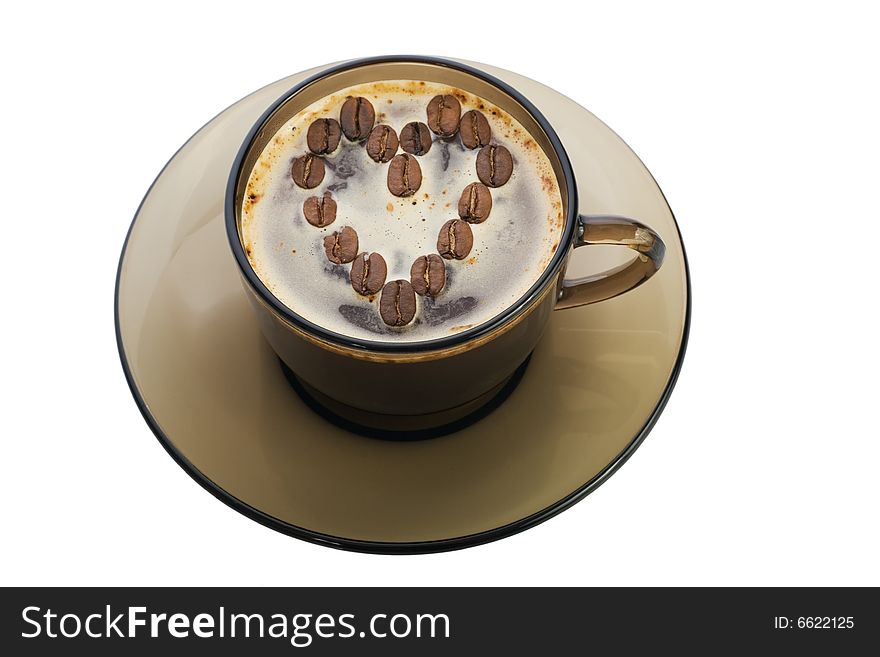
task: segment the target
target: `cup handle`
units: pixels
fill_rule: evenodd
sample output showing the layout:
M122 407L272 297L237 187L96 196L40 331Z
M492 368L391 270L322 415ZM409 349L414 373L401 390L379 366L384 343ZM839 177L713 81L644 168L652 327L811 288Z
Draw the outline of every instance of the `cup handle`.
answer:
M608 244L628 247L636 252L630 261L618 267L593 275L576 279L564 279L555 308L562 309L586 305L614 297L635 288L652 276L661 266L665 253L665 245L657 233L639 222L628 218L608 215L579 215L577 233L574 248L596 244Z

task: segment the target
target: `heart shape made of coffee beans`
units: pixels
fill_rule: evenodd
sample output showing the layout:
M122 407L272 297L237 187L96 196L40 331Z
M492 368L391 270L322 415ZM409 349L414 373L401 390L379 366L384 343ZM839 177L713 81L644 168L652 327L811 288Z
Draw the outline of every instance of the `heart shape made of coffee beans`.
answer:
M387 186L390 193L399 198L413 196L422 184L422 171L417 159L430 153L434 135L443 140L452 140L458 135L465 149L478 150L475 165L479 181L468 184L462 191L458 203L458 217L443 223L437 239L437 252L418 257L412 265L409 280L386 281L387 265L382 255L376 252L360 251L357 232L347 225L323 238L326 257L335 264L351 264L350 279L352 287L361 297L381 293L379 313L386 326L403 327L413 321L416 311L416 294L434 298L445 289L446 275L445 260L463 260L470 254L475 239L471 225L480 224L489 217L492 206L491 188L501 187L511 178L514 161L507 147L492 142L492 130L486 116L478 110L469 110L462 116L460 101L452 94L441 94L431 99L426 108L426 122L408 122L398 134L392 126L376 122L376 111L369 100L359 96L348 96L340 108L339 119L323 118L311 122L307 134L308 152L295 158L291 167L291 176L295 184L304 189L313 189L323 181L325 168L322 156L332 154L339 146L342 134L351 142L363 144L369 157L378 164L387 164ZM337 203L329 190L320 197L312 195L303 202L303 213L309 224L322 229L336 221Z

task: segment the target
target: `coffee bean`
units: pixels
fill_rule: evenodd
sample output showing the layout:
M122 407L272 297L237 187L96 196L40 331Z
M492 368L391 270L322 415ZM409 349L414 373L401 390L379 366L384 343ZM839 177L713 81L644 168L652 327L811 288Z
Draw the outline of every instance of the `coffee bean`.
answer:
M488 145L491 139L491 129L485 116L477 110L471 110L462 115L460 126L460 132L462 144L468 149L472 149Z
M440 293L445 286L446 278L446 268L443 259L434 253L429 255L417 257L410 270L410 281L415 292L420 295L427 295L433 297Z
M426 154L430 150L432 143L431 134L427 125L421 122L410 122L404 126L400 134L400 144L403 150L411 154L419 156Z
M513 170L513 161L510 152L503 146L493 144L480 149L476 161L476 169L479 179L489 187L498 187L505 184L509 179Z
M442 227L439 234L437 242L437 249L439 254L446 259L464 259L470 252L473 245L473 234L470 225L461 219L453 219L445 223Z
M327 258L332 262L339 264L349 263L354 259L358 251L358 236L354 229L347 226L338 231L336 231L324 238L323 242Z
M415 157L409 154L399 154L394 157L389 164L387 176L387 184L390 192L394 195L400 197L408 197L415 193L421 185L422 177L420 166Z
M376 126L372 129L367 142L366 149L368 154L373 161L384 163L389 161L396 154L399 144L398 137L394 129L387 125L381 124Z
M404 326L411 322L415 314L416 304L416 297L412 286L407 280L394 280L386 284L382 290L379 308L382 320L389 326L400 327Z
M381 290L387 276L387 267L384 258L378 253L360 253L353 262L351 269L351 286L359 294L365 296L375 294Z
M324 193L323 197L313 196L306 199L303 205L303 213L309 224L318 227L324 227L334 222L336 217L337 205L329 191Z
M342 131L350 141L361 141L367 138L375 123L375 111L370 101L362 97L348 97L340 110L340 120Z
M341 130L339 122L332 118L323 118L317 120L310 124L307 133L307 142L309 150L318 155L332 153L338 146L340 139Z
M474 182L466 186L462 193L458 203L458 211L459 215L462 219L471 223L482 223L488 217L492 207L492 198L490 190L482 183Z
M322 158L316 156L311 153L307 153L294 159L291 168L291 175L295 183L301 188L311 189L320 184L324 177L325 171L324 162Z
M433 132L443 137L451 137L458 131L461 114L461 106L457 98L452 95L437 95L429 103L427 107L427 125Z

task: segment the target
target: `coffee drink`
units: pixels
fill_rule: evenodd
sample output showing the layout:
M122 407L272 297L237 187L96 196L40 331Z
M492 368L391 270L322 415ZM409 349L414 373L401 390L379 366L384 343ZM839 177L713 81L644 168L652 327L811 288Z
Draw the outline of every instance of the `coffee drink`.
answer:
M314 102L284 124L257 157L242 201L241 237L254 272L279 301L304 318L328 330L355 339L407 343L443 338L485 323L511 307L539 279L559 247L564 223L561 194L550 161L529 133L515 119L493 104L461 89L419 80L391 80L353 86Z

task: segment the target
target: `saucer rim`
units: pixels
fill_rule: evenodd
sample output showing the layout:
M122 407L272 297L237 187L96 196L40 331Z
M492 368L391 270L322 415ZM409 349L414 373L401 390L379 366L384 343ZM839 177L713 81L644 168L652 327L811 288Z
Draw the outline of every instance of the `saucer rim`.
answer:
M124 348L120 322L119 304L122 272L129 241L144 204L172 161L210 123L240 102L243 98L235 101L213 116L194 132L171 156L153 180L139 203L125 236L118 263L114 288L114 321L117 347L124 376L141 415L158 441L175 462L197 483L221 502L257 523L286 535L317 545L347 551L372 554L411 555L445 552L474 547L500 540L537 526L578 503L599 487L625 463L645 440L661 415L679 378L688 344L692 310L692 289L689 263L679 224L665 194L654 176L635 151L607 124L599 119L639 161L660 193L673 221L681 250L685 282L685 313L679 350L667 383L648 419L627 447L599 472L582 485L556 502L525 517L485 531L449 538L420 541L394 542L360 540L326 534L288 523L257 509L228 492L203 473L178 450L151 413L134 379ZM290 76L284 76L251 92L249 96Z

